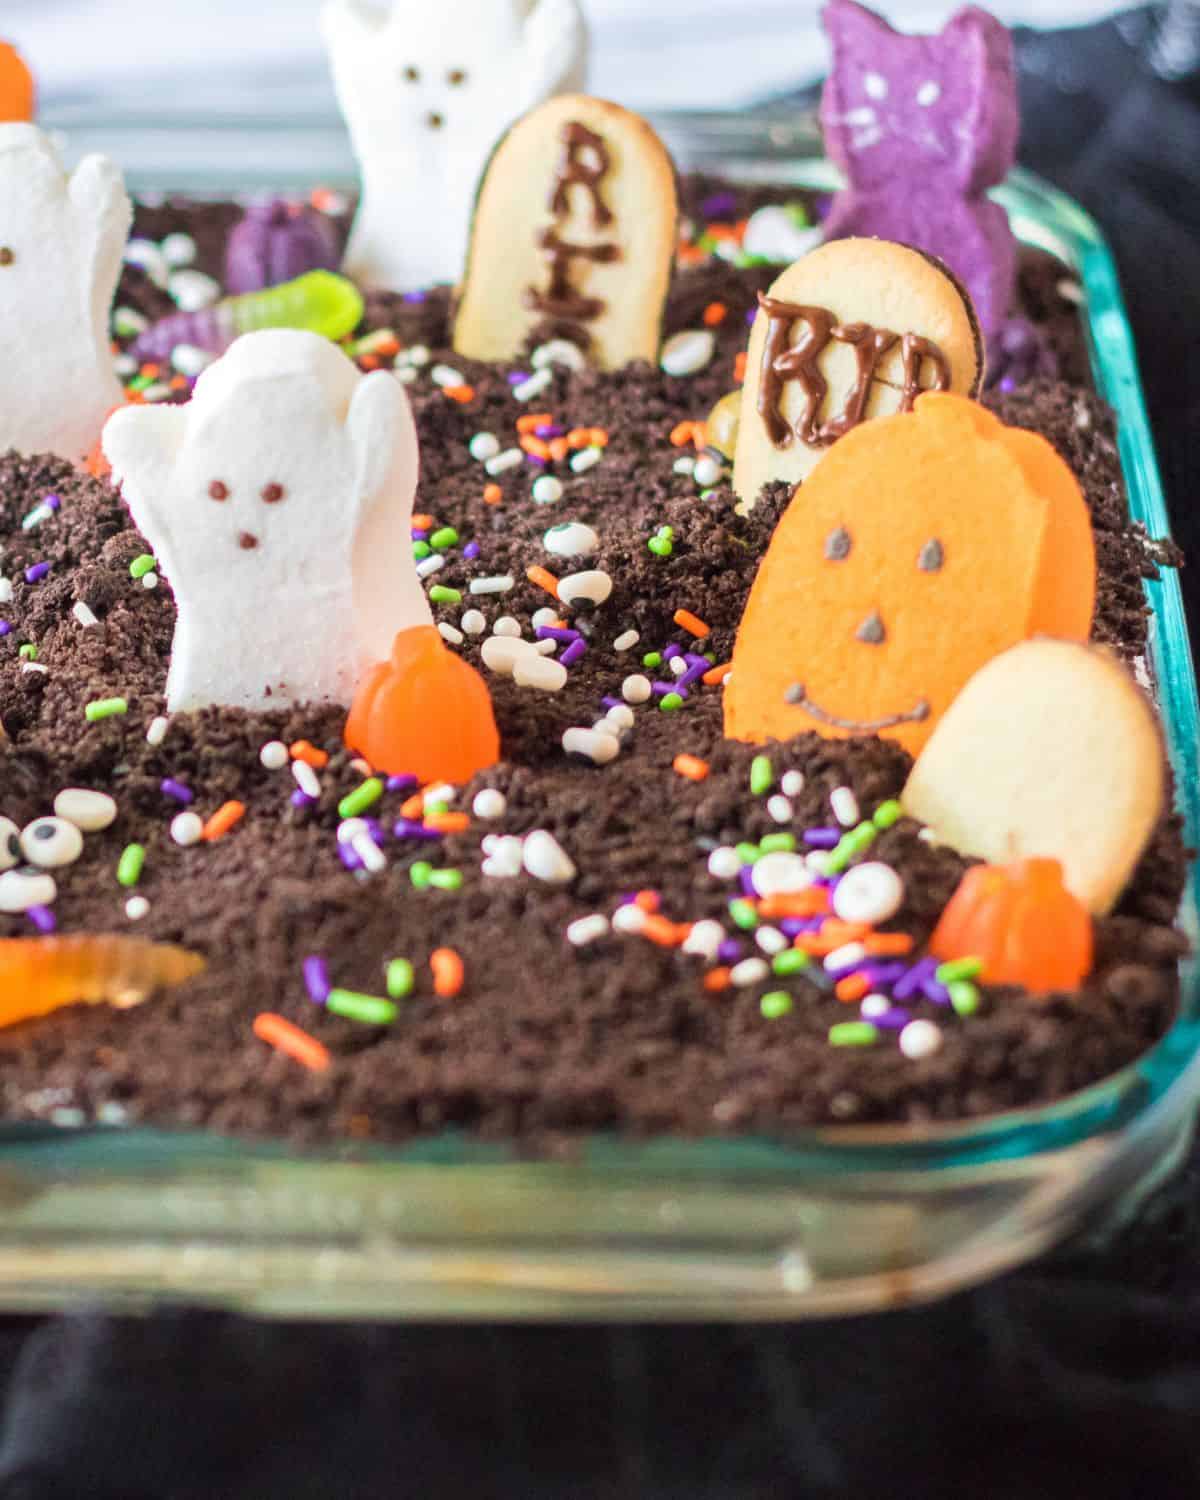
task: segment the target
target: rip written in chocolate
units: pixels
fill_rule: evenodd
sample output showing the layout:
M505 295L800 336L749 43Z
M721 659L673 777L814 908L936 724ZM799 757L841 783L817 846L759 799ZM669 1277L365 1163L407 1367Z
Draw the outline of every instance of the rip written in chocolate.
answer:
M917 396L925 390L945 391L951 386L948 360L934 342L910 332L902 335L864 323L838 324L828 309L785 302L759 293L759 304L768 321L757 405L770 441L778 448L788 447L794 438L809 447L827 447L862 422L871 385L881 358L900 341L903 377L899 411L910 412ZM841 409L822 424L818 419L829 385L818 363L831 341L852 346L856 362L855 378ZM780 403L786 385L794 381L800 386L804 404L794 426L781 414ZM923 387L920 380L927 361L932 368L932 384ZM792 329L797 322L804 326L798 342L789 346Z

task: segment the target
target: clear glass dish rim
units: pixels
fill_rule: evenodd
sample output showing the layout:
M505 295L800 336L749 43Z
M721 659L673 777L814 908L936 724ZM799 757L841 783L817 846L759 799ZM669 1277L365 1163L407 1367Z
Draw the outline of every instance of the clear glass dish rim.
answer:
M757 1137L664 1138L582 1137L573 1169L725 1178L732 1169L798 1182L800 1173L821 1176L958 1169L1064 1150L1106 1136L1128 1141L1185 1112L1200 1090L1200 965L1192 958L1181 964L1181 1011L1173 1027L1150 1052L1121 1072L1052 1104L964 1122L799 1129L780 1139ZM1081 279L1089 356L1098 391L1117 412L1120 452L1132 517L1156 537L1169 536L1169 523L1129 326L1113 257L1097 224L1075 202L1029 172L1016 171L994 195L1007 207L1019 238L1057 254ZM451 1133L393 1146L348 1142L312 1148L193 1132L137 1127L56 1127L21 1123L0 1125L0 1161L20 1168L64 1173L217 1170L255 1161L291 1160L313 1170L348 1160L392 1165L482 1166L519 1159L513 1149ZM653 119L687 167L701 166L737 179L784 181L820 192L837 186L837 170L823 158L811 116L781 109L760 114L663 114ZM1181 592L1174 571L1145 585L1152 612L1150 650L1186 842L1200 848L1200 780L1194 767L1200 716ZM194 129L199 160L220 160L214 141L291 140L290 153L277 163L267 149L258 165L282 189L314 181L294 152L296 129L341 133L331 121L295 120L274 122L233 117L223 120L167 121L166 134ZM1181 919L1195 946L1200 946L1200 861L1190 863ZM96 123L102 133L145 130L148 121L134 110L124 121L111 115ZM135 190L176 187L150 169L129 173ZM224 191L258 190L262 181L239 179L234 165ZM73 137L87 136L93 122L76 117L61 120ZM201 179L185 175L182 191L204 191ZM521 1172L537 1172L543 1164L523 1161Z

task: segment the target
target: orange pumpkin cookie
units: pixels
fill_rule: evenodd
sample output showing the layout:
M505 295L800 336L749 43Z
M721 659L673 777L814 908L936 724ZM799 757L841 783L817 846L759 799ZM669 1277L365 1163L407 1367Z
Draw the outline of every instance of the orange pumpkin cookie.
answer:
M11 44L0 42L0 123L19 123L30 122L34 119L35 87L32 75L18 52Z
M760 567L740 625L725 700L725 731L730 738L757 742L813 730L830 738L880 733L916 753L970 677L993 656L1036 632L1086 640L1094 606L1095 560L1090 521L1078 484L1047 442L1029 432L1008 428L975 402L946 393L921 396L913 413L880 418L846 435L792 498Z
M732 486L745 506L753 506L767 481L799 482L807 476L837 441L864 421L910 408L919 393L930 388L976 397L985 371L982 340L968 294L941 263L909 247L882 240L851 238L825 244L785 270L761 301L749 345Z
M1092 913L1108 912L1126 884L1162 812L1165 794L1164 754L1156 718L1143 693L1119 661L1103 649L1068 641L1040 639L1021 643L992 660L972 678L945 715L915 765L901 799L907 813L930 826L939 839L962 852L995 862L1037 856L1061 861L1066 886Z

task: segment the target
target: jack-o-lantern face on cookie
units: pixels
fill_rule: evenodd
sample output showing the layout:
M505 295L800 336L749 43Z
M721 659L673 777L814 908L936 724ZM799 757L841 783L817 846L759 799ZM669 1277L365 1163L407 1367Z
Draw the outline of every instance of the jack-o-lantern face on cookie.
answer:
M729 737L758 742L813 731L833 738L874 733L897 740L915 754L970 675L992 657L1033 633L1085 639L1090 628L1095 588L1094 549L1086 506L1072 474L1043 439L1003 425L975 403L949 394L920 397L913 413L882 418L847 435L794 496L757 574L740 626L725 701L725 728Z

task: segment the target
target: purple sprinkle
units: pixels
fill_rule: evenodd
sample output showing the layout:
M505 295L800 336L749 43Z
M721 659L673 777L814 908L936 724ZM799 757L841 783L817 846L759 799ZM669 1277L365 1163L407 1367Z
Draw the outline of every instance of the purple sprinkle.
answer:
M535 436L542 440L552 440L565 435L566 429L561 426L552 424L544 424L535 428Z
M739 960L743 951L742 945L737 939L727 938L719 944L717 951L717 958L723 964L732 964Z
M43 502L47 507L53 511L59 510L61 506L61 498L56 493L49 493L43 497Z
M753 880L753 865L743 865L739 872L739 881L743 892L746 896L755 897L757 893Z
M703 659L699 665L690 666L687 671L677 679L676 690L683 691L691 686L700 679L709 668L710 664Z
M837 846L841 838L841 830L827 827L821 827L805 830L803 836L804 842L814 849L831 849Z
M678 684L674 682L669 683L661 681L652 681L652 690L656 697L665 697L666 695L679 692ZM679 695L687 697L686 691Z
M847 962L839 963L837 967L830 967L827 959L823 965L825 973L833 980L839 980L860 971L865 971L869 965L869 960L864 957Z
M42 580L49 572L52 564L48 561L41 561L25 569L24 576L27 583L32 584Z
M46 934L54 932L57 926L57 920L52 910L44 906L34 906L27 909L25 915L41 933Z
M729 192L718 192L703 200L700 205L701 214L705 219L715 221L720 220L736 211L737 203L735 195Z
M663 650L662 655L664 660L669 661L681 656L684 654L681 647L674 643L669 643Z
M625 706L623 699L607 695L602 698L602 706L609 710Z
M363 821L366 831L376 845L382 847L386 837L386 833L382 824L376 818L365 818Z
M862 966L861 971L869 980L873 989L889 986L902 978L907 971L908 965L902 961L893 961L880 963L867 963Z
M304 979L310 999L315 1003L324 1004L332 988L325 959L317 955L310 955L303 960L302 968Z
M291 794L290 800L293 807L299 808L303 808L314 805L319 800L297 788Z
M408 774L389 776L386 783L386 789L390 792L402 792L415 790L419 784L418 778L414 775Z
M1005 375L999 382L998 388L1001 393L1011 393L1016 387L1016 383L1012 376Z
M540 626L535 630L536 638L540 640L549 639L566 644L570 644L578 641L582 638L580 632L569 628L550 626Z
M427 540L430 533L427 528L412 527L410 530L410 538L414 541L422 541Z
M481 549L480 544L476 541L471 541L466 544L462 550L462 555L465 560L473 560L479 557L481 553Z
M748 326L752 326L756 320L757 314L757 308L752 308L747 310L745 317L745 320Z
M394 836L398 839L413 838L428 842L436 841L443 836L437 829L430 828L418 821L402 818L394 826Z
M922 992L927 999L933 1003L941 1005L950 1004L950 993L948 987L935 978L931 976L922 983Z
M511 386L515 386L523 384L529 377L528 372L518 371L512 371L506 377L506 381Z
M427 291L419 289L407 292L403 294L403 302L411 304L419 304L424 302L427 297Z
M580 638L571 643L560 655L559 660L563 666L570 667L580 659L587 651L587 646L584 640Z
M164 778L160 784L160 789L163 794L185 805L190 804L194 799L194 794L188 787L171 778Z
M11 625L6 621L0 620L0 639L8 635L11 631Z
M547 460L535 454L526 454L526 461L533 466L543 469L547 467Z
M912 999L922 987L927 979L932 978L937 966L937 960L926 956L913 965L903 977L896 981L893 987L893 998L899 1001Z
M898 1031L903 1029L912 1018L909 1012L893 1007L879 1015L873 1015L868 1018L872 1024L881 1029Z
M780 920L778 926L785 935L793 938L802 934L815 932L819 931L825 920L824 916L804 918L788 917Z
M362 863L357 855L349 845L339 843L338 851L344 865L348 870L353 871L362 868Z

